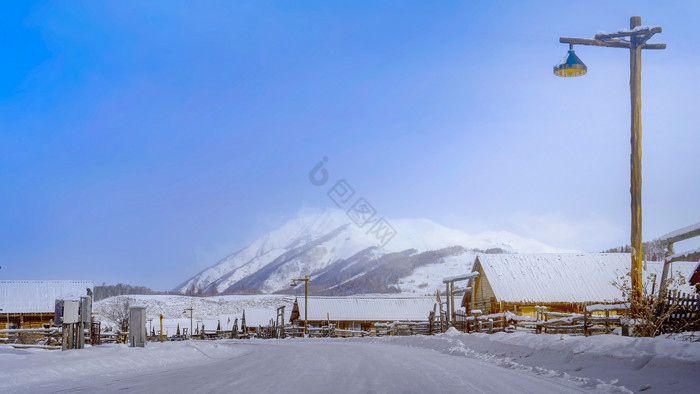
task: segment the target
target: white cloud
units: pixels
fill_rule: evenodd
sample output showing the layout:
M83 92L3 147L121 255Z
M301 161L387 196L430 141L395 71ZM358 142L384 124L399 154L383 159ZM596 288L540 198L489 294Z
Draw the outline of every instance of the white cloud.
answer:
M580 218L572 219L559 214L545 213L519 212L510 216L508 221L511 231L525 237L532 238L544 243L560 248L577 250L589 252L596 252L609 248L630 243L625 238L626 233L623 229L622 223L614 223L600 214L594 213Z

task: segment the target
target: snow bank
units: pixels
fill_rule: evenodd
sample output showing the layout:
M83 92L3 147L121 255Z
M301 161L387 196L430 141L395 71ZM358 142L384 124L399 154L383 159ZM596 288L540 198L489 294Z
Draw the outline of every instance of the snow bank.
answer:
M569 377L582 381L587 389L623 392L627 390L653 392L696 392L700 381L700 342L686 342L663 338L635 338L612 335L599 335L588 337L557 334L532 334L523 332L487 334L474 333L470 334L459 333L454 330L435 337L414 336L408 337L375 338L369 340L379 342L390 342L408 346L425 347L451 354L484 360L507 368L533 372L552 376Z
M145 348L130 348L122 344L110 344L63 352L37 349L15 349L7 345L0 345L0 393L38 383L50 384L60 380L94 376L123 376L145 370L159 371L191 363L214 359L226 359L244 354L229 346L224 347L215 342L193 341L181 342L149 342Z

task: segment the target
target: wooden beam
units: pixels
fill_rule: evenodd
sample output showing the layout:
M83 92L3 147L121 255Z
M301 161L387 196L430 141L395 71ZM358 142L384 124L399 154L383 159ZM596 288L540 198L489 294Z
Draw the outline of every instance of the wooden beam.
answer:
M574 45L580 45L597 46L608 47L623 48L630 49L630 43L614 42L607 42L599 40L593 39L588 39L565 37L560 37L559 42Z
M609 47L630 49L630 43L624 42L606 42L601 40L593 39L588 39L565 37L560 37L559 42L563 43L575 45L581 45L594 46ZM658 44L647 44L641 45L641 49L666 49L666 43L660 43Z
M58 332L58 328L26 328L24 329L2 329L1 328L0 333L44 333L48 334L51 333L56 333Z
M649 35L649 37L654 34L663 32L661 27L655 27L650 29L642 29L635 31L631 31L619 32L607 34L596 34L595 39L600 40L611 38L626 37L630 37L634 35Z
M57 350L61 349L61 346L42 345L24 344L11 344L10 346L15 347L13 348L24 349L33 348L51 350Z
M700 236L700 222L695 224L667 234L656 240L664 244L671 244L688 239L695 237Z
M459 288L455 289L451 292L453 295L457 295L467 293L465 292L471 291L471 287L467 287L463 288Z
M664 43L659 43L657 44L646 44L642 45L642 49L653 49L657 50L666 49L666 44Z
M449 277L443 279L443 283L449 283L457 281L461 281L473 278L479 276L478 272L476 272L472 271L472 272L465 274Z
M700 257L700 249L699 249L692 251L683 253L679 253L675 255L670 257L666 260L665 259L665 263L670 263L678 261L691 261L696 258Z

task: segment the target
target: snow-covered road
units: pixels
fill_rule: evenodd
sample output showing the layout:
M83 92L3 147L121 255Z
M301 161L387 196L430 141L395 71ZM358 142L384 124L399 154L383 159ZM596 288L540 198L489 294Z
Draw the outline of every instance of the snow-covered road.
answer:
M66 379L55 375L48 381L26 382L16 381L11 386L0 382L0 388L14 392L170 392L204 393L225 392L262 393L306 392L329 393L433 393L479 392L518 393L578 392L582 390L580 384L570 380L549 378L530 373L507 369L479 360L453 356L434 350L395 345L352 341L310 340L288 340L284 341L226 341L215 344L202 342L183 343L149 344L150 347L160 347L157 352L164 357L182 347L199 352L201 356L189 361L182 359L179 363L165 367L155 364L151 367L100 372L94 375L76 374L76 367L90 369L90 358L71 360L64 364ZM123 367L119 360L113 359L114 363Z
M700 344L660 338L631 338L608 335L577 337L562 335L517 333L509 334L463 334L452 330L445 334L429 336L335 339L237 340L150 343L146 348L129 348L124 345L105 345L78 351L59 352L34 349L17 349L0 344L0 392L107 392L208 393L225 392L260 393L380 393L411 392L420 393L487 392L491 393L564 392L695 392L700 382Z

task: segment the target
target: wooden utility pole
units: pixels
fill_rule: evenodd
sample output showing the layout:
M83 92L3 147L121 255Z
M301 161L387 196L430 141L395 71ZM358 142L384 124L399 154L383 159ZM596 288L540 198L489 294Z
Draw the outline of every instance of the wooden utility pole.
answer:
M193 334L193 330L192 332L193 326L193 307L189 307L191 308L186 308L184 313L186 313L188 310L190 313L190 330L189 334L190 338Z
M294 287L299 283L297 282L304 282L305 302L305 317L304 322L305 320L304 332L305 336L308 336L308 284L311 280L311 278L310 280L306 274L304 278L296 279L292 279L292 283L293 282L291 286Z
M454 287L454 282L450 282L450 294L449 292L450 298L450 311L451 321L454 325L455 321L455 308Z
M631 176L631 184L630 188L631 198L631 245L632 249L631 258L631 285L637 300L641 299L642 289L642 229L641 186L642 182L641 169L641 49L665 49L667 44L649 44L645 43L655 34L663 32L661 27L641 27L641 17L633 15L630 19L630 29L609 34L605 33L596 35L594 39L586 39L561 37L559 42L574 45L586 45L621 48L630 49L630 90L631 112L631 154L630 158Z
M451 297L450 292L450 282L446 282L445 284L446 288L445 290L446 308L445 306L446 312L446 319L448 325L450 321L451 323L450 308L450 301Z
M642 290L642 231L641 192L642 188L641 163L642 148L641 141L641 51L644 41L640 42L638 37L630 36L630 90L631 112L631 156L630 160L631 172L631 245L632 249L631 266L631 281L637 300L641 300ZM630 22L630 30L641 26L641 17L631 17Z

